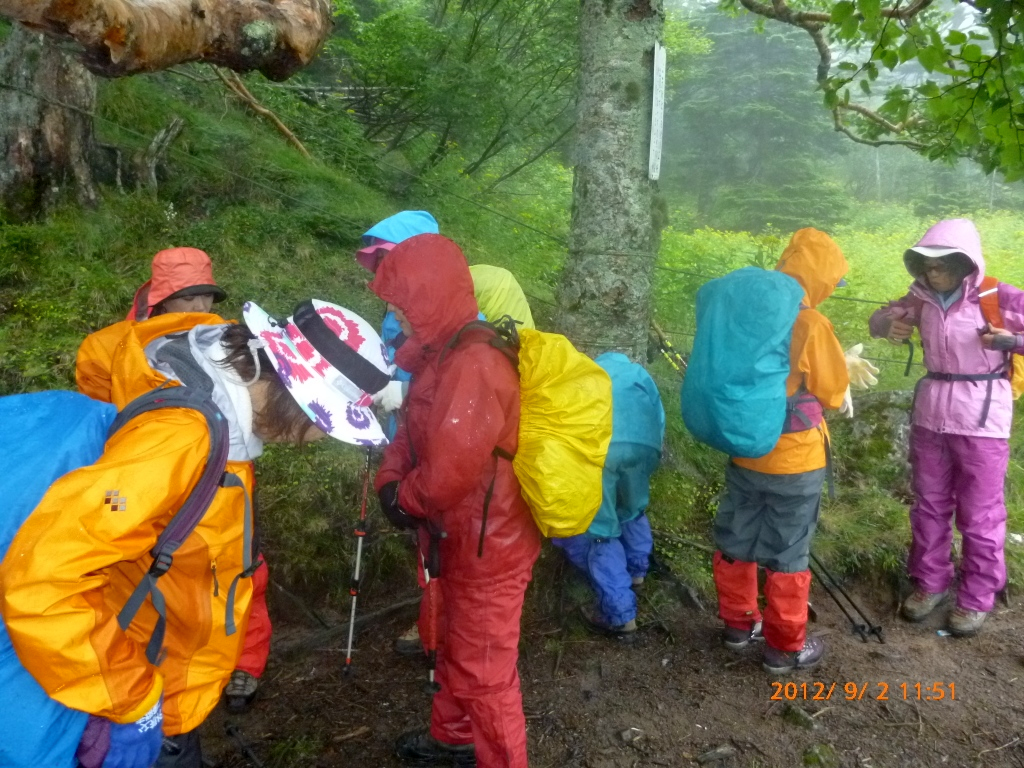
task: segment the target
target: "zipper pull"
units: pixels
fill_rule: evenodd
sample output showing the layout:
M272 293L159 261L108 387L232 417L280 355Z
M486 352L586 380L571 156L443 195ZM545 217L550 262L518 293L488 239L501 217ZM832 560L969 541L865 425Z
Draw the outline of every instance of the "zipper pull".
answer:
M213 578L213 582L214 588L213 593L214 597L219 597L219 583L217 579L217 568L215 559L212 563L211 567Z

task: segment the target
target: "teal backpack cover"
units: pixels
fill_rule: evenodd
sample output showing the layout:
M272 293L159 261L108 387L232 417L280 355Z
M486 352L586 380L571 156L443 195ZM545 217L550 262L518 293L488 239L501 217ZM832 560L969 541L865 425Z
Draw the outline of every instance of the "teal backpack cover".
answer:
M733 457L756 458L771 452L781 435L786 417L786 382L790 369L789 354L792 330L804 296L804 288L793 278L783 273L750 266L740 269L708 282L698 290L696 298L696 334L681 393L682 417L687 428L697 439Z
M0 397L0 421L5 439L0 444L0 499L0 556L2 560L18 530L38 504L52 483L66 473L97 461L103 452L108 430L118 410L112 405L91 400L83 395L64 390ZM77 765L75 753L88 718L87 713L69 708L51 698L21 664L0 615L0 766L7 768L72 768Z

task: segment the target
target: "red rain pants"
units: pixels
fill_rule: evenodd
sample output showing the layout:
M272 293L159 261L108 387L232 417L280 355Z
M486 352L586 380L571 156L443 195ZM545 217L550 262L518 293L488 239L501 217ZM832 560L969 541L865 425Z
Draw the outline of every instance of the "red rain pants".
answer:
M270 575L265 561L256 570L252 577L253 592L250 611L242 652L235 668L245 671L257 678L262 676L269 656L272 627L265 598Z
M436 739L449 744L475 744L478 768L527 768L526 730L517 664L522 606L531 571L527 570L491 584L460 583L449 578L440 579L443 608L441 612L436 678L441 690L434 695L430 732Z

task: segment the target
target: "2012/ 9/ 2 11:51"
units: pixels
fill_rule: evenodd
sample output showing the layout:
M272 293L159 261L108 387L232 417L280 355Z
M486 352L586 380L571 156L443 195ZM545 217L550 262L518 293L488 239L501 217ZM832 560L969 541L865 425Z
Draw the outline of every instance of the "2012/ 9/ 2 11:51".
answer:
M949 700L956 700L955 682L936 681L931 683L909 683L905 682L894 685L884 682L873 683L876 690L867 698L886 702L890 697L890 689L894 689L893 694L898 697L901 693L904 700L932 701ZM773 692L770 700L808 700L827 701L831 700L839 683L812 682L808 683L782 682L772 682ZM847 701L864 699L872 683L849 681L842 685L842 694Z

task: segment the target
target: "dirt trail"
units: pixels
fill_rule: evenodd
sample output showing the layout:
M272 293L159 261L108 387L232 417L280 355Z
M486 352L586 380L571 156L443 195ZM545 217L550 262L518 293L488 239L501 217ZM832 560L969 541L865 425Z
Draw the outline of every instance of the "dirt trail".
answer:
M891 599L877 590L857 589L854 595L885 628L886 644L861 641L826 594L815 588L812 598L819 615L810 631L824 636L829 646L827 660L815 671L782 679L797 684L781 690L760 667L759 648L736 654L721 648L713 610L702 613L673 602L646 601L640 638L632 647L582 634L571 614L562 628L556 612L536 608L526 620L520 666L528 725L531 767L623 768L698 765L697 758L716 748L722 757L703 764L713 766L856 766L866 768L897 766L1024 766L1024 679L1021 601L998 607L979 637L965 641L938 635L947 607L919 626L897 620ZM389 643L412 619L405 615L362 632L355 680L343 679L343 640L290 662L273 661L260 699L250 714L232 718L265 766L398 766L390 747L398 732L426 723L430 712L422 661L394 656ZM223 768L252 765L224 735L225 714L219 711L203 727L209 759ZM944 682L943 700L935 701L926 686ZM281 626L282 636L308 630ZM665 585L649 584L643 589L665 592Z

